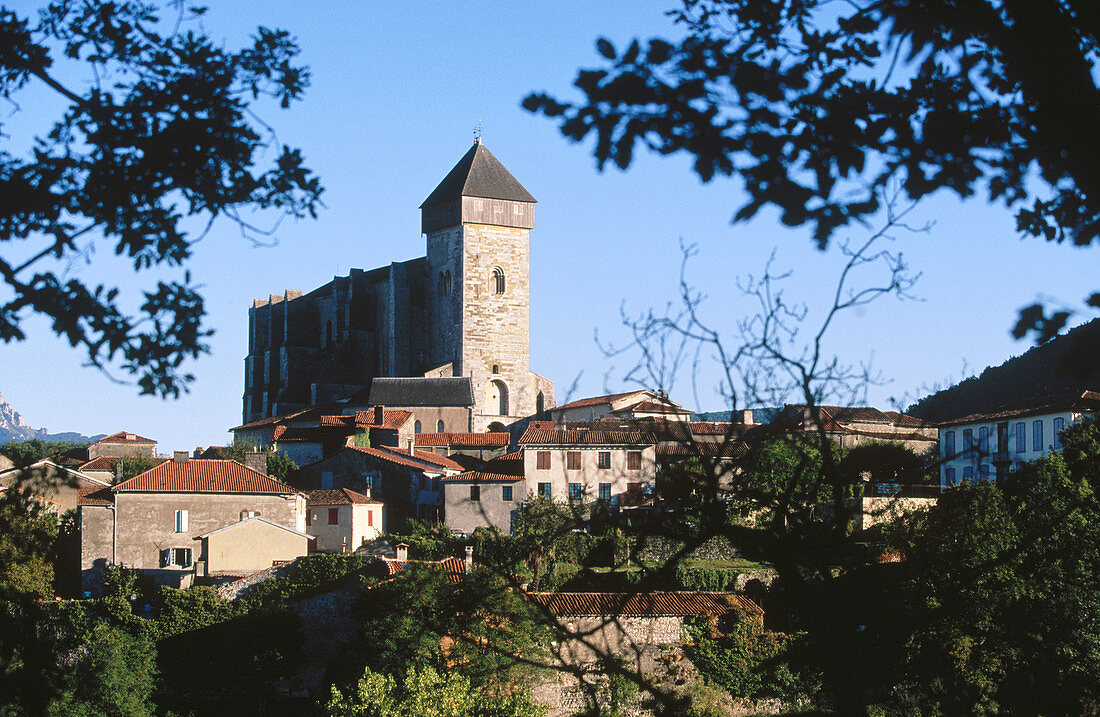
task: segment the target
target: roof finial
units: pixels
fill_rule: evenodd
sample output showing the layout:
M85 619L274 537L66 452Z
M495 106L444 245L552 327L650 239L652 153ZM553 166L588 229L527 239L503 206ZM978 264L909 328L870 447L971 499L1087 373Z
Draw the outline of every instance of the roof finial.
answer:
M482 120L479 118L476 126L473 131L475 144L480 144L481 140L482 132Z

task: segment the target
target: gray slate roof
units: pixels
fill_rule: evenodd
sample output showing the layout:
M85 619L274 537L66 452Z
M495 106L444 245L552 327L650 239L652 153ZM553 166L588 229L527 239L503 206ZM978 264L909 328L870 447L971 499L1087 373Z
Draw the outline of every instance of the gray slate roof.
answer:
M472 379L467 377L432 378L424 377L398 378L380 377L372 380L368 402L372 405L399 406L472 406L474 403Z
M422 204L420 208L463 196L467 196L536 203L537 201L489 151L479 140L471 148L454 167Z

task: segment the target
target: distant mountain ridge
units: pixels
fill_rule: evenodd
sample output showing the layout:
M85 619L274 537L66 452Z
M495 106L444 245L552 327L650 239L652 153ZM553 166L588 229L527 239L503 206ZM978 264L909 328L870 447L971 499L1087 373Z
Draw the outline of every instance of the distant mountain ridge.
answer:
M905 413L933 422L951 420L968 415L1022 407L1042 397L1100 389L1100 319L1096 319L1042 345L1034 347L1019 356L1011 358L998 366L986 368L979 376L968 378L953 386L925 397L908 408Z
M36 439L47 441L89 442L103 436L88 437L76 432L64 432L56 434L49 434L46 428L37 429L27 425L21 415L0 394L0 444L12 441L21 442Z

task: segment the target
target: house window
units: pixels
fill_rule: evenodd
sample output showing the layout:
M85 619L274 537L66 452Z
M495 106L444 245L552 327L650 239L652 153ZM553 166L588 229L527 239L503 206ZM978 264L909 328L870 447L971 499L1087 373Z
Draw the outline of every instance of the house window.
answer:
M600 483L598 489L598 494L599 500L604 501L611 501L611 483Z
M307 510L305 518L305 523L307 527L312 525L312 515L311 511Z
M337 508L328 508L328 525L338 525L339 509Z
M367 510L367 523L368 527L373 527L374 523L374 510Z
M499 267L497 267L492 270L490 284L492 293L496 295L501 295L505 293L505 276L503 270Z
M566 457L567 459L567 470L581 470L581 451L567 451Z
M175 532L180 533L187 531L189 522L188 515L188 510L176 510L174 520Z
M445 424L443 420L438 420L436 426L436 430L439 434L445 432Z
M547 499L551 499L551 484L548 482L539 482L537 488L538 486L537 494L542 497Z
M1035 420L1033 423L1033 451L1042 451L1044 447L1043 444L1043 424L1042 420Z
M192 563L192 548L168 548L160 551L160 567L176 566L181 567L190 567Z
M611 469L611 455L610 451L600 451L598 454L598 468L603 469Z
M422 432L422 425L420 420L416 420L414 423L414 433L419 434Z
M583 497L582 485L579 483L568 483L568 490L569 500L574 501L580 501Z
M1061 433L1064 428L1064 419L1060 417L1053 419L1053 446L1057 451L1062 449Z
M989 464L983 463L979 465L979 480L988 480L990 476L990 468Z
M1022 422L1018 422L1016 425L1016 452L1021 453L1026 452L1027 448L1026 433L1026 425Z
M470 485L470 501L475 502L480 502L480 485Z
M989 428L984 426L979 428L979 439L978 448L981 455L988 455L989 451Z
M627 451L627 470L641 470L641 451Z
M549 470L551 465L551 458L550 451L543 451L541 450L536 452L536 469L541 470Z
M505 502L513 502L513 487L507 485L502 487L502 500Z
M955 468L947 468L945 474L945 481L948 486L952 486L955 485L956 479L956 472Z
M972 454L974 446L973 435L972 429L965 429L963 432L963 450L964 456L969 456Z
M966 466L963 470L963 481L971 483L973 482L973 466Z
M955 455L955 431L946 431L944 439L944 457L947 459L952 459Z

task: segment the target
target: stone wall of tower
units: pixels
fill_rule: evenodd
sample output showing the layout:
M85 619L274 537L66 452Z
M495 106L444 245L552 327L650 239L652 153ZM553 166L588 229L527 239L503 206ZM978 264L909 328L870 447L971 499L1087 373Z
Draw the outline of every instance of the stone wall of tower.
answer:
M463 375L461 364L461 351L463 314L462 310L463 236L462 227L456 225L427 235L427 265L426 290L430 317L428 329L430 339L427 343L427 369L451 363L454 376Z
M507 425L513 417L528 415L534 412L534 397L530 395L529 364L529 231L522 228L473 224L462 224L463 261L462 278L461 356L456 372L473 379L475 406L475 431L485 430L488 425L498 420ZM508 394L508 413L503 415L495 405L493 381L503 382ZM504 274L505 290L503 294L494 294L493 269L501 269Z

